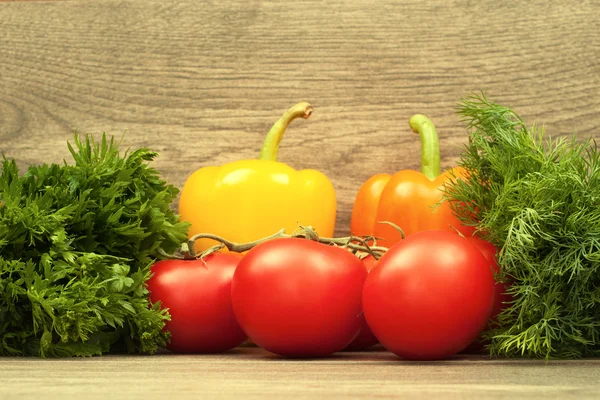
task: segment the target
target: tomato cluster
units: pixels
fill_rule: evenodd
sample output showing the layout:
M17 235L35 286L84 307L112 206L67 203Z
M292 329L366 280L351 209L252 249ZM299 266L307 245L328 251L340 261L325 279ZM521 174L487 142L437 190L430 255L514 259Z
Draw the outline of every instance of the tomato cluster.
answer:
M226 351L239 345L248 339L270 352L291 357L326 356L342 350L362 350L380 342L385 348L403 358L421 360L446 358L465 349L476 340L506 298L494 292L504 292L504 286L495 283L494 277L497 267L494 260L495 248L483 241L463 237L456 233L444 231L424 231L412 235L394 245L378 261L371 257L361 260L346 249L300 238L273 239L258 245L242 256L234 253L215 253L198 260L167 260L156 263L152 268L153 275L148 282L152 302L160 301L172 317L165 329L171 332L170 349L176 352L208 353Z

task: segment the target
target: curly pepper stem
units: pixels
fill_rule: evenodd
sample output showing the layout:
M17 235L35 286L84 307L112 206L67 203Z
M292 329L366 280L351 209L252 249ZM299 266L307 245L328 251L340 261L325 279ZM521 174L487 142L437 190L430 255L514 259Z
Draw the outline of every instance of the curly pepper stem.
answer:
M420 135L422 149L421 150L421 172L431 180L435 179L440 173L440 153L438 136L434 125L430 119L421 114L415 114L410 118L409 123L412 130Z
M353 236L337 238L331 238L319 237L312 227L300 227L300 229L291 234L286 234L284 229L281 230L270 236L247 243L235 243L213 234L205 233L197 234L190 238L187 244L188 249L186 258L192 259L205 257L226 247L229 251L241 253L248 251L260 244L270 240L282 238L302 238L319 242L325 244L338 246L350 249L354 252L361 252L369 254L378 259L389 250L387 248L368 244L369 240L374 242L375 238L370 236L363 237L357 236ZM218 244L206 250L199 256L194 249L194 242L200 239L211 239L219 242Z
M284 114L271 128L266 137L261 150L259 160L269 160L276 161L278 156L279 146L285 131L289 124L295 119L301 117L305 119L309 118L313 111L312 106L306 102L300 102L289 109Z

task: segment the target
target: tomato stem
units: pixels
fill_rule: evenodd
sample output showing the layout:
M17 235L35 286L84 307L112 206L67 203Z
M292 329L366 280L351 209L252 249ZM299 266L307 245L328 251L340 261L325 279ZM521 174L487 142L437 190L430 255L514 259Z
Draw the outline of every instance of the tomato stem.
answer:
M397 225L392 222L388 221L377 221L377 223L386 224L391 226L397 231L398 231L401 236L402 239L405 239L406 236L403 230Z
M261 150L259 160L269 160L276 161L278 156L279 146L285 131L289 124L295 119L301 117L305 119L309 118L313 110L312 106L306 102L301 102L288 109L282 116L271 128L266 137Z
M241 253L245 252L262 243L270 240L282 237L285 233L284 228L276 233L267 237L252 242L241 244L232 242L213 234L206 233L202 233L195 235L188 240L189 255L193 258L197 257L194 248L194 241L201 239L211 239L219 242L219 244L211 247L203 252L199 257L202 258L210 254L220 250L226 247L230 251Z
M291 234L286 234L284 229L281 230L270 236L247 243L237 243L229 241L219 236L208 233L200 233L190 238L187 244L190 258L203 258L226 247L230 251L241 253L248 251L260 244L270 240L281 238L302 238L316 241L320 243L331 245L336 245L356 251L360 251L372 255L375 259L379 259L388 249L380 246L369 245L369 242L376 239L371 236L362 237L358 236L353 236L337 238L327 238L318 236L312 227L302 227L301 225L300 229ZM212 239L220 243L206 250L202 254L197 255L194 250L194 242L200 239Z
M430 119L421 114L415 114L410 118L409 123L412 130L420 135L421 145L421 172L431 180L434 180L440 173L440 156L439 139L434 125Z

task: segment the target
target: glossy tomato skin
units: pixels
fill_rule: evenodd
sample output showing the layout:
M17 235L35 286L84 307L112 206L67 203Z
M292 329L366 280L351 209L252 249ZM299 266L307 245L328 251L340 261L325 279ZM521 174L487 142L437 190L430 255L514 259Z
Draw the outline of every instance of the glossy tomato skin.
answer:
M231 283L234 272L242 256L236 253L214 253L201 260L166 260L157 262L151 269L153 275L148 281L151 303L161 301L161 307L170 309L171 321L167 322L165 328L171 332L171 340L167 347L172 351L182 353L217 353L229 350L243 343L247 338L237 322L231 305Z
M492 310L494 299L494 279L488 263L482 253L466 239L453 232L441 231L426 231L413 234L392 247L379 261L377 266L369 275L366 281L363 294L363 308L368 325L384 347L403 358L415 360L430 360L447 358L467 347L486 326Z
M361 302L362 290L367 274L366 268L358 258L344 249L325 245L311 240L296 238L285 238L264 242L248 252L238 266L232 280L232 299L234 312L242 328L254 343L272 353L290 357L311 357L326 356L344 349L357 335L361 326Z
M490 242L476 236L471 236L467 239L476 246L482 253L488 262L494 274L496 274L500 272L499 266L497 262L497 255L498 249ZM496 321L499 313L505 308L509 306L509 304L513 299L511 295L507 294L508 284L503 282L495 282L495 299L490 318L491 321ZM484 349L485 342L480 336L466 348L463 352L468 353L479 353L485 350Z
M370 329L364 317L364 312L361 316L361 327L359 333L355 338L344 350L347 351L360 351L365 350L377 344L378 342L377 338L373 334ZM377 260L372 256L370 255L362 259L362 261L366 268L369 273L377 264Z
M475 236L472 236L467 239L476 246L482 253L488 262L494 274L498 274L500 271L496 258L498 249L490 242ZM504 308L508 307L508 303L513 300L511 295L506 293L509 285L503 282L495 282L495 300L491 315L491 320L496 320L497 316Z

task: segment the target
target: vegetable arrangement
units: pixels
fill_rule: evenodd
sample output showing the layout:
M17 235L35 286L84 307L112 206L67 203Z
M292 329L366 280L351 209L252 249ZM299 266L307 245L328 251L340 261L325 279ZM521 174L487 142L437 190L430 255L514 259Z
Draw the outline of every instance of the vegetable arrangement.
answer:
M284 130L295 118L309 118L313 107L302 102L289 109L268 133L259 160L241 160L219 167L204 167L190 175L182 190L178 216L169 208L177 192L146 164L157 155L144 148L121 156L114 141L75 138L75 149L69 145L76 164L32 167L20 177L14 161L4 160L0 182L0 355L84 356L123 351L151 353L162 347L181 353L211 353L228 351L247 341L285 357L322 357L341 351L361 351L378 343L400 357L413 360L444 359L462 351L485 351L493 355L568 358L600 354L599 239L600 159L594 142L546 141L536 128L528 129L516 113L475 94L461 103L458 112L466 121L470 139L457 167L440 174L438 135L432 122L425 115L413 115L408 124L422 139L422 170L372 176L358 191L351 218L351 237L333 238L337 198L330 180L318 170L296 171L275 159Z

